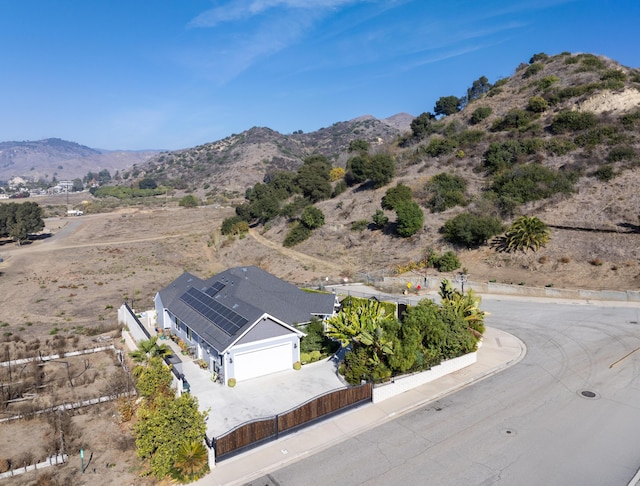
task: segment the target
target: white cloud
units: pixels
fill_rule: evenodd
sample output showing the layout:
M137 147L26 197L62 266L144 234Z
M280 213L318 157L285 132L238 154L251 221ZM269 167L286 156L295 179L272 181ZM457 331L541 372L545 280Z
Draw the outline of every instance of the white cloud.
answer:
M319 11L362 2L368 0L234 0L222 6L216 7L200 14L189 24L194 27L213 27L221 23L246 19L263 13L274 8L293 9L299 9Z

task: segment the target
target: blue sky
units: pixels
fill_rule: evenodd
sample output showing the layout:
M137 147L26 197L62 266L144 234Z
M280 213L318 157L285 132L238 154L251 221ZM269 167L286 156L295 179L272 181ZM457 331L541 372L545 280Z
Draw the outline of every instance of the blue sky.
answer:
M56 137L101 149L180 149L214 141L256 126L266 126L286 134L301 129L307 132L367 114L382 118L404 111L415 115L431 110L439 96L462 96L474 80L485 74L491 82L511 75L516 67L536 53L585 52L605 55L631 67L640 67L640 0L631 0L337 0L0 0L0 141L36 140Z

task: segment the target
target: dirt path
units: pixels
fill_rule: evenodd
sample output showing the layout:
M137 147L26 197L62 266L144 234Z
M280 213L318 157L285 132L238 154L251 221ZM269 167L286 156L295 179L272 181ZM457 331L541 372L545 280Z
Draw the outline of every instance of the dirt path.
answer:
M249 229L249 234L255 241L275 251L280 254L297 261L305 265L315 265L329 269L337 275L339 275L344 271L343 267L334 263L319 259L297 251L284 247L278 243L269 240L261 235L253 229Z

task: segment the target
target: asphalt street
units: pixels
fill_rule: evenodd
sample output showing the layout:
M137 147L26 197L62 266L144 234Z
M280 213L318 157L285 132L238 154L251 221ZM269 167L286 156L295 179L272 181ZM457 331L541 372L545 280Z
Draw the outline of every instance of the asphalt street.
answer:
M509 332L526 343L527 353L523 360L506 370L309 457L298 461L250 483L255 486L320 485L494 485L627 485L640 466L640 312L639 306L590 303L545 303L492 297L484 301L483 308L489 311L487 325Z

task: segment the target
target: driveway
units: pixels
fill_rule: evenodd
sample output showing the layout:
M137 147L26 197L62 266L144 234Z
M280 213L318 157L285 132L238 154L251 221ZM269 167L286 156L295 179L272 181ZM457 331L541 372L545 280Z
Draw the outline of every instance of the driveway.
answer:
M337 374L337 358L332 358L303 366L301 370L288 370L240 382L233 388L211 381L211 372L202 369L189 358L177 353L182 362L182 371L190 385L192 394L198 398L200 409L209 412L207 423L207 436L211 438L219 436L245 422L256 419L269 417L289 410L321 394L346 387Z

